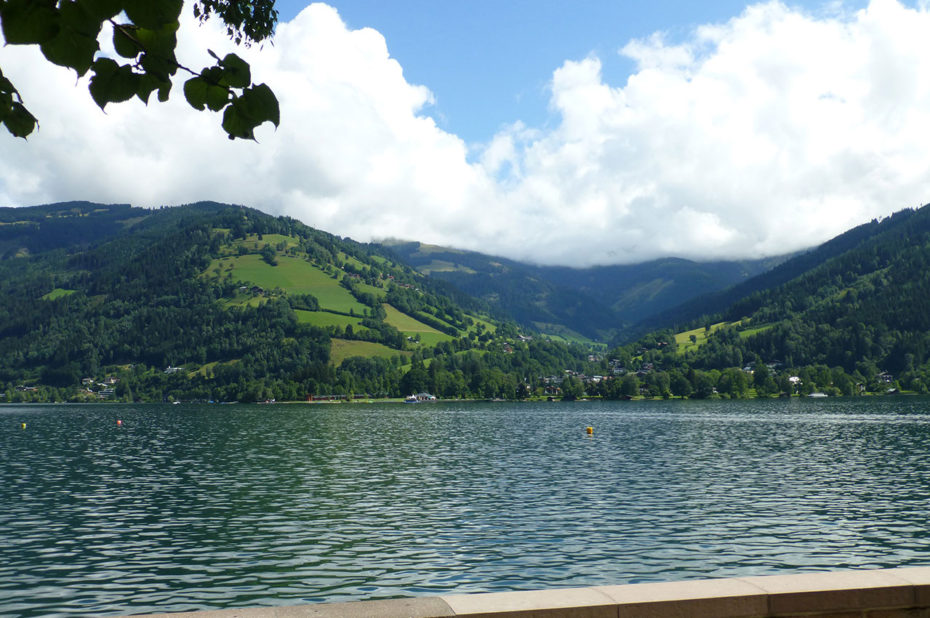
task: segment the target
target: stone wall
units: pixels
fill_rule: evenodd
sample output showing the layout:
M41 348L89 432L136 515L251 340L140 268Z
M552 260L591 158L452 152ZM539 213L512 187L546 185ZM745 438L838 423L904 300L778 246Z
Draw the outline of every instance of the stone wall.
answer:
M867 618L930 618L930 566L882 570L867 570L750 577L535 591L456 595L389 600L201 612L160 616L203 618L292 618L303 617L338 618L441 618L455 616L517 618L749 618L776 617Z

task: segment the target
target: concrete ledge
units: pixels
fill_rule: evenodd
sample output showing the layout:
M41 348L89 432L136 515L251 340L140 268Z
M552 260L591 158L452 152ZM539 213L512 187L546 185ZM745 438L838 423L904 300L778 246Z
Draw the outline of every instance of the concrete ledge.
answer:
M556 589L527 592L510 592L444 596L440 597L452 608L456 616L525 618L548 617L583 618L617 618L616 601L595 588L576 588L574 589Z
M621 618L644 616L677 616L693 618L720 618L765 616L768 609L767 596L761 588L738 579L716 579L712 580L692 580L649 584L623 585L598 588L615 600L617 607L617 616Z
M847 571L626 585L516 592L440 596L390 600L152 615L148 618L297 618L301 617L346 618L378 617L391 618L445 618L453 616L480 618L780 618L795 617L846 618L930 618L930 566L898 569Z

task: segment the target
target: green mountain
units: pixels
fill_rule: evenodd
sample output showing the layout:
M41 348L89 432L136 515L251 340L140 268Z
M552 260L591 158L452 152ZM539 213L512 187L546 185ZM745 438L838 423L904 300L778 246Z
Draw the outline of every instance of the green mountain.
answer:
M697 295L663 311L656 312L644 318L628 331L630 337L673 324L684 324L707 316L721 313L738 301L755 293L780 286L816 268L829 260L854 249L883 230L889 224L874 220L869 223L858 226L810 250L780 259L764 272L732 286ZM896 215L898 221L910 210Z
M451 283L466 293L483 300L520 324L549 334L578 335L598 341L609 341L622 336L626 329L642 320L706 293L725 289L765 271L784 261L787 257L740 261L699 262L670 258L632 265L601 266L582 269L531 265L487 255L412 242L387 244L399 257L422 273Z
M631 267L576 270L530 266L486 256L416 244L385 247L354 242L248 208L211 203L150 210L128 206L75 202L26 208L0 209L0 401L172 400L302 400L308 397L401 396L425 390L442 397L604 396L609 398L647 396L733 397L819 391L837 395L898 389L930 392L930 207L906 211L859 227L751 278L747 276L767 263L706 265L670 259ZM672 306L664 290L680 289L679 298L736 278L737 285L660 312L626 328L660 327L604 356L566 339L616 334L651 307ZM561 335L548 339L520 324Z
M211 203L150 210L127 206L72 202L35 207L0 209L0 393L6 401L118 398L125 400L292 400L315 396L397 396L428 390L442 396L514 397L531 391L529 382L543 374L583 368L588 361L586 349L524 337L515 323L492 316L484 304L413 270L382 249L317 231L289 218L276 218L248 208Z
M648 364L656 371L685 373L697 371L718 372L704 380L707 387L727 373L749 364L765 377L754 380L763 392L790 392L793 384L838 393L879 392L900 389L927 392L930 387L930 205L917 210L904 210L880 221L876 220L853 229L810 252L787 261L771 271L717 295L697 300L676 310L677 315L690 321L673 329L654 332L633 344L619 348L614 354L627 357L632 366ZM713 387L719 392L729 392L730 385ZM695 318L709 307L717 310Z

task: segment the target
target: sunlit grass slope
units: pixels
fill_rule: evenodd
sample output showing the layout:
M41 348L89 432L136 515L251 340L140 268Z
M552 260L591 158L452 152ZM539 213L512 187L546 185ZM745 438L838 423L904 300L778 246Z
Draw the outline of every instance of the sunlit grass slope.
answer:
M305 260L288 256L277 255L278 266L272 266L265 262L260 255L249 254L240 256L221 258L213 262L208 272L215 274L230 273L233 278L270 290L279 288L290 294L311 294L317 298L321 308L339 312L363 314L366 308L360 303L335 279L320 269Z
M359 356L368 358L375 357L391 358L397 355L409 356L412 352L395 350L379 343L333 338L331 346L331 362L338 367L348 357Z
M428 345L432 346L441 341L451 341L453 337L438 330L398 310L391 305L386 303L382 305L387 313L385 320L386 323L396 328L405 335L409 337L415 337L418 335L422 345Z

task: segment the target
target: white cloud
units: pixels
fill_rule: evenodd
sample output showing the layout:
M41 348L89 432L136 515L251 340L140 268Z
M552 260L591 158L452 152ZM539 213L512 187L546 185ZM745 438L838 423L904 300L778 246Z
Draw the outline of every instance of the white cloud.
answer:
M624 45L622 52L638 66L624 85L606 84L598 57L566 62L553 73L550 105L562 121L553 129L528 128L517 120L477 151L441 129L423 112L434 100L428 88L408 83L382 36L372 29L349 30L333 8L316 3L279 28L273 46L238 51L250 61L254 78L271 84L281 102L281 128L261 127L257 144L224 139L217 115L190 110L177 84L169 104L112 104L103 115L71 72L47 65L36 50L8 46L0 49L0 64L40 119L42 129L26 142L0 136L0 205L24 205L75 198L153 206L211 199L255 206L271 213L288 214L328 231L362 240L393 236L445 244L542 262L580 264L636 261L666 255L700 258L756 256L785 252L818 243L860 222L929 200L930 154L924 144L930 132L930 59L924 43L930 20L927 8L906 8L894 0L874 0L866 9L850 14L837 10L816 17L774 2L751 6L728 22L699 27L685 41L667 42L660 33ZM211 64L205 48L224 53L233 48L216 24L199 27L189 21L182 24L180 58L190 67Z
M554 247L542 260L629 261L669 254L695 258L774 254L810 246L869 218L923 203L930 197L930 157L924 145L930 126L930 57L923 42L930 25L930 14L907 8L892 0L875 0L867 9L848 16L816 18L775 2L752 6L727 23L698 29L688 41L670 45L659 35L628 43L621 51L639 65L623 87L612 87L604 82L598 58L567 62L553 74L552 103L563 124L522 152L522 183L505 197L509 203L539 203L566 242L549 235Z

